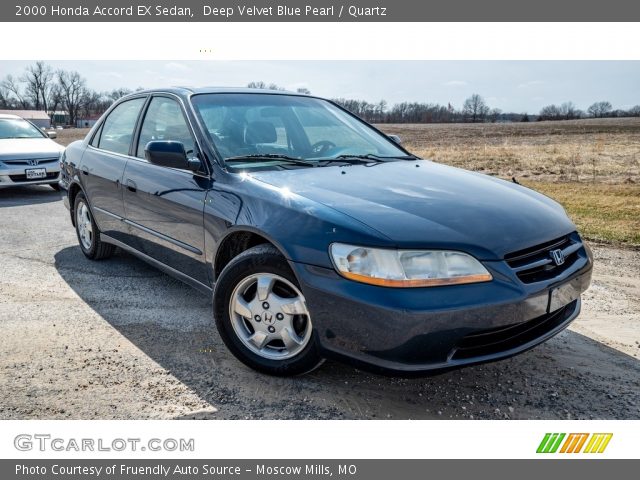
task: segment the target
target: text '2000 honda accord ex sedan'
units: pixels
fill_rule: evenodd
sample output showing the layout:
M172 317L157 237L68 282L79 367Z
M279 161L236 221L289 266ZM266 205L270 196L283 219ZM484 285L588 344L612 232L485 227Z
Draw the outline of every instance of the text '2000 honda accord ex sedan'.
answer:
M243 89L193 89L177 88L135 93L120 100L107 111L84 140L69 145L63 158L62 185L69 191L66 200L83 254L94 260L108 258L118 246L212 296L216 326L228 349L244 363L266 373L285 375L308 372L329 356L380 372L405 375L439 371L504 358L524 351L559 333L580 313L580 295L590 284L593 257L561 206L547 197L513 183L420 159L401 147L397 138L389 137L330 101L304 95Z

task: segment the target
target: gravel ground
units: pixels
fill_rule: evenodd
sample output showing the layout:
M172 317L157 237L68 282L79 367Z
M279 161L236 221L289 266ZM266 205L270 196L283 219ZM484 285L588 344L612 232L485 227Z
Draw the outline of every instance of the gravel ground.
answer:
M331 361L305 377L283 379L264 376L247 369L228 353L211 324L210 299L122 252L106 262L90 262L83 257L59 194L46 187L0 190L0 419L146 419L187 418L369 419L470 418L481 419L639 419L640 411L640 252L593 245L597 261L593 286L585 295L583 313L570 329L533 350L509 360L420 379L396 379L368 374Z

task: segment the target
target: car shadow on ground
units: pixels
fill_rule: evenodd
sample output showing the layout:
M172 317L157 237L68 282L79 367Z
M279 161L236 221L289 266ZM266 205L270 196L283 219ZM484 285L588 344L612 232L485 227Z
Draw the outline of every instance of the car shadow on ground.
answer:
M39 185L35 186L13 187L0 188L0 208L47 203L59 201L62 197L62 193L55 190L47 185Z
M213 325L209 298L125 253L120 252L110 260L98 262L87 261L78 247L69 247L55 253L55 265L60 275L77 294L110 325L212 407L211 411L190 413L181 418L223 418L356 419L385 418L402 419L438 418L537 419L616 418L621 419L640 418L640 363L637 359L572 331L566 331L532 351L504 361L462 369L431 377L409 379L393 378L369 374L335 362L327 362L319 369L307 375L293 378L277 378L256 373L240 363L226 350Z

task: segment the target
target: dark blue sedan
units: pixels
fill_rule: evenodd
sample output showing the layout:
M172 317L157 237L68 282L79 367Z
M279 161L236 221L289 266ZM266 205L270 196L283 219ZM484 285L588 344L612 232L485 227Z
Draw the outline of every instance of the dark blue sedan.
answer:
M108 258L118 246L213 297L214 316L220 336L234 355L248 366L269 374L288 375L308 372L330 357L380 372L406 375L439 371L508 357L533 347L560 332L580 313L580 295L590 284L593 257L561 206L547 197L514 183L420 159L403 148L396 137L389 137L330 101L304 95L244 89L178 89L144 91L122 98L107 111L83 141L72 143L63 156L62 184L68 192L66 199L83 253L93 261Z

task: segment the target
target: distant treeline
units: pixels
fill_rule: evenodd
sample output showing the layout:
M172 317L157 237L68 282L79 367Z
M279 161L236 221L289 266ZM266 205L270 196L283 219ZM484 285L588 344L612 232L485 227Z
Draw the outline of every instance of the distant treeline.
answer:
M0 80L0 109L23 110L37 110L47 112L52 119L57 112L63 112L66 118L65 123L75 126L78 119L100 114L107 110L112 103L121 97L134 91L126 88L117 88L110 91L98 92L88 87L86 80L79 72L61 69L55 70L44 62L37 62L25 68L24 74L19 76L7 75Z
M406 102L394 104L391 108L387 108L387 103L383 100L377 103L370 103L366 101L338 98L332 100L353 113L370 122L377 123L471 123L494 122L524 122L550 120L567 120L585 118L627 117L640 117L640 105L635 106L628 110L614 110L609 102L597 102L590 106L585 112L576 108L571 101L558 106L554 105L545 106L538 115L525 113L504 112L496 108L489 108L481 96L474 94L465 101L462 109L454 109L450 103L446 106L434 103Z
M445 106L437 103L411 102L401 102L389 107L388 103L384 100L374 103L363 100L340 98L331 99L336 103L369 122L378 123L440 123L519 122L550 120L567 120L585 118L627 117L640 117L640 105L635 106L628 110L614 109L609 101L598 101L589 106L586 112L579 109L571 102L566 102L560 105L549 105L542 108L539 114L504 112L497 108L491 108L480 94L474 94L467 98L460 109L454 108L450 103ZM285 89L273 83L269 84L261 81L255 81L248 84L249 88L283 90ZM307 88L301 88L296 91L303 94L312 94Z
M559 105L547 105L537 114L506 112L490 107L482 96L474 93L457 109L450 102L446 105L423 102L401 102L390 106L384 99L374 103L363 100L340 98L332 99L337 103L353 113L370 122L379 123L435 123L524 122L540 120L566 120L582 118L592 118L640 116L640 104L628 110L614 109L609 101L596 101L583 112L570 101ZM66 124L75 125L78 119L102 114L114 101L134 90L122 88L99 92L88 87L86 80L78 71L56 70L41 60L27 67L21 76L7 75L0 80L0 109L44 110L53 118L55 112L64 112ZM256 81L248 83L249 88L285 90L276 84ZM298 88L297 93L312 94L307 88Z

